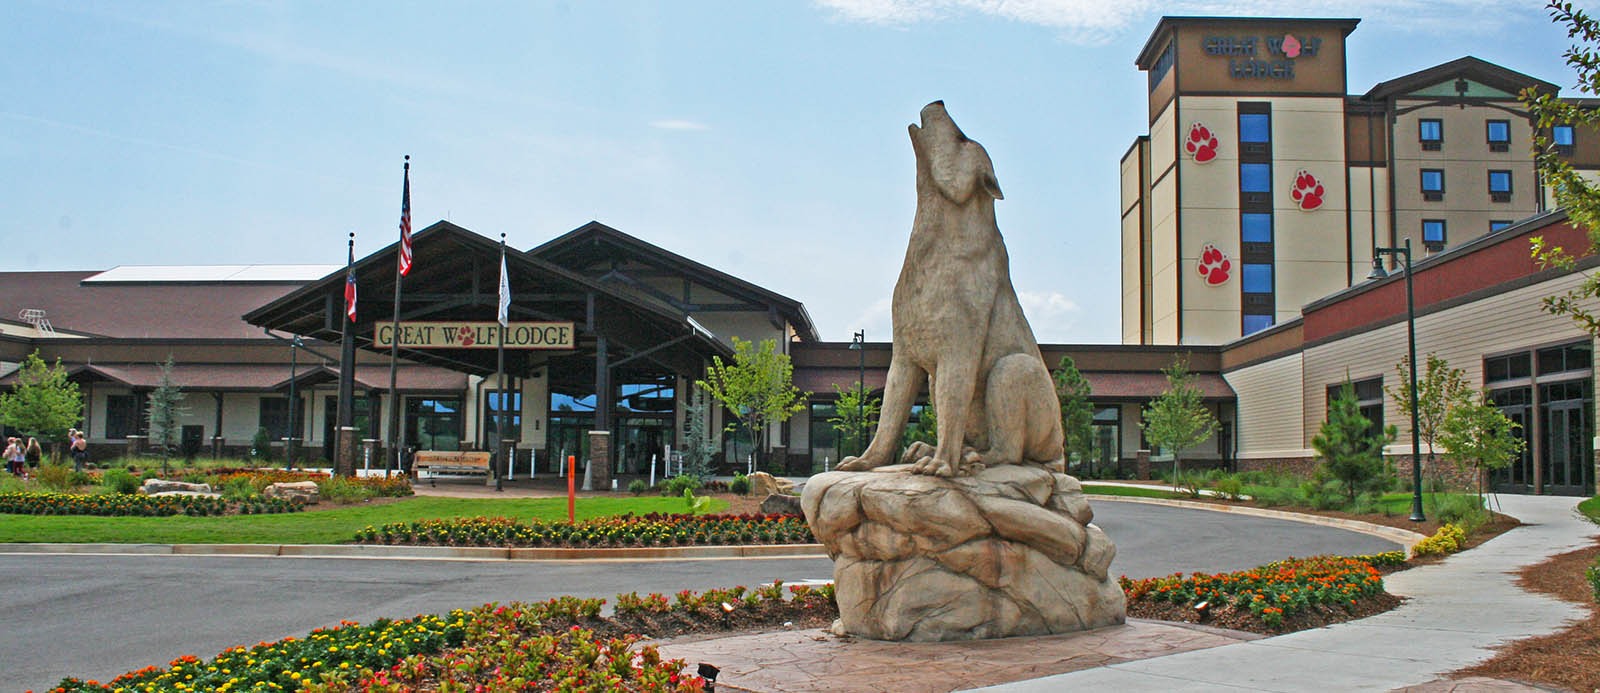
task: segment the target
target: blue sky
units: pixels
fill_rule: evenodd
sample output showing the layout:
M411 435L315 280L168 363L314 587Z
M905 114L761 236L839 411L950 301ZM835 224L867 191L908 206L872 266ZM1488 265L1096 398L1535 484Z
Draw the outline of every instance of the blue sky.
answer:
M358 254L389 244L396 236L402 155L413 156L413 209L417 229L443 218L526 249L594 219L805 302L825 339L846 340L858 328L875 341L889 338L888 298L901 262L914 208L913 159L904 129L925 102L943 98L964 130L987 147L1006 195L997 211L1011 254L1013 278L1038 337L1043 342L1113 343L1119 340L1117 161L1144 126L1144 79L1132 61L1160 15L1354 16L1364 20L1349 40L1350 91L1468 54L1560 84L1572 96L1572 74L1560 57L1568 40L1533 0L1103 2L1098 0L827 0L820 2L588 2L458 3L310 2L52 3L13 0L0 5L0 34L8 55L0 65L0 201L0 270L98 269L131 264L340 263L347 231L356 231Z

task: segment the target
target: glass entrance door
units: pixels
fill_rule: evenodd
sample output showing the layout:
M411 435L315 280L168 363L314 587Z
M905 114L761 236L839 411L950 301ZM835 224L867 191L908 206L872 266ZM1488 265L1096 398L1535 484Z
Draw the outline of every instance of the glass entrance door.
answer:
M661 459L666 445L675 445L673 419L657 417L628 417L620 422L616 451L617 463L615 471L626 474L640 474L645 475L649 473L652 454L657 458L658 479L662 474Z
M1588 395L1590 388L1588 380L1542 385L1541 422L1543 448L1540 461L1544 493L1562 495L1592 495L1594 486L1591 441L1593 437L1593 411Z
M1503 414L1516 425L1514 432L1523 442L1524 448L1520 456L1514 459L1506 466L1493 472L1490 481L1491 488L1496 492L1528 494L1534 492L1534 430L1531 403L1531 388L1519 387L1492 391L1490 398Z

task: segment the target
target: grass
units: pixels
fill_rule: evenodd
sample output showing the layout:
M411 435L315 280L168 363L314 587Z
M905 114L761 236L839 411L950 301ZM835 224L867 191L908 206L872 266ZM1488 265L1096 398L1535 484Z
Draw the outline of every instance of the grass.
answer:
M526 520L562 521L566 520L566 498L510 499L466 499L431 497L415 497L389 503L275 515L240 515L217 517L123 517L0 515L0 543L35 542L96 543L199 543L329 544L349 542L360 529L368 525L439 518L497 516ZM686 509L682 498L641 497L637 498L582 498L577 501L576 516L580 520L628 513L682 512ZM727 501L712 498L712 512L727 510Z
M1600 524L1600 495L1587 499L1579 503L1578 508L1581 513L1595 523Z
M1083 493L1090 494L1141 497L1164 498L1182 498L1188 496L1159 488L1151 487L1137 487L1106 485L1087 483L1083 483Z

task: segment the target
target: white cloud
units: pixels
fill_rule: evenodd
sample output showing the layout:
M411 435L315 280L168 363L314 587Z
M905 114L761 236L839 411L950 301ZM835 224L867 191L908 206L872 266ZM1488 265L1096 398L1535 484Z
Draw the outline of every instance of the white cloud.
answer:
M1069 343L1085 341L1081 334L1075 334L1075 326L1082 313L1082 306L1058 291L1018 291L1018 299L1039 343Z
M666 120L658 120L649 122L649 126L656 129L690 131L701 131L710 129L708 125L695 121L676 119L668 119Z
M817 4L832 10L836 16L844 20L889 25L904 25L921 22L957 19L967 15L983 15L1061 30L1071 38L1085 42L1102 42L1110 38L1110 33L1125 26L1151 6L1151 0L1125 0L1108 2L1104 0L816 0Z

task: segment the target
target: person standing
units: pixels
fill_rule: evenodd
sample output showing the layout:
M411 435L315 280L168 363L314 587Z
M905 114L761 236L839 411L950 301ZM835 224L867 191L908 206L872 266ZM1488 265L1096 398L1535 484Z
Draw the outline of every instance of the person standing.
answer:
M29 467L33 467L37 466L42 462L43 454L42 448L35 438L29 437L24 452L24 463Z
M7 471L12 474L20 476L19 462L22 452L20 448L18 439L14 437L9 437L5 440L7 444L4 450L0 455L5 459Z
M74 461L75 470L82 471L88 461L88 445L85 432L81 431L74 431L70 447L70 453Z

